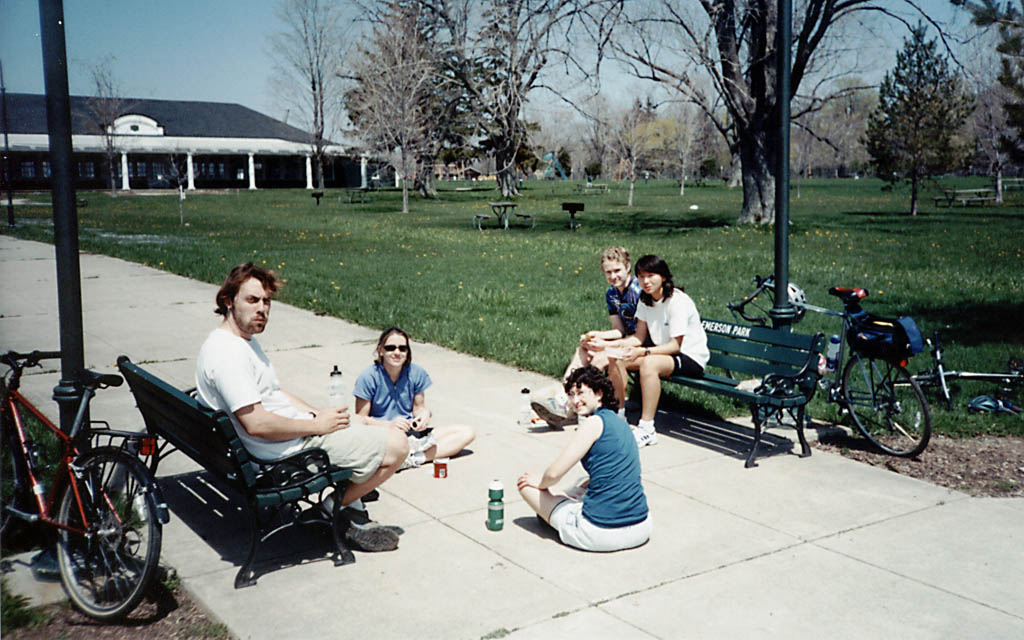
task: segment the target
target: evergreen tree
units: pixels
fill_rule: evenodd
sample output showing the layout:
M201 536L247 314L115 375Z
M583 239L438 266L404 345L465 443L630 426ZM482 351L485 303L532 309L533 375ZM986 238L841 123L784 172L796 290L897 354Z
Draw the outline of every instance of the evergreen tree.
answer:
M879 104L869 117L864 141L877 175L888 182L907 181L911 186L911 214L916 216L919 188L922 180L954 168L964 156L964 149L956 144L955 136L972 110L972 101L965 93L958 77L950 71L946 58L938 54L935 40L926 40L925 26L918 24L898 54L895 68L886 74L879 89Z

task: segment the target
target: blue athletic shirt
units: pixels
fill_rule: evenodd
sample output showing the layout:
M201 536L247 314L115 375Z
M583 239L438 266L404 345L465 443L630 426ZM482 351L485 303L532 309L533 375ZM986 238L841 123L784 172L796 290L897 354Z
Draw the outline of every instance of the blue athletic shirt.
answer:
M370 417L388 420L400 417L411 417L414 397L431 386L432 382L425 369L413 363L403 369L397 381L393 384L382 364L374 363L361 372L356 381L353 391L354 396L370 402Z
M609 315L618 315L623 322L627 336L636 333L636 313L642 290L637 279L630 274L630 282L621 293L615 286L610 286L606 292L606 303Z
M641 522L648 517L648 508L641 480L641 468L637 444L628 424L614 412L602 407L595 414L603 420L603 430L601 435L582 458L581 463L590 476L589 484L583 500L582 513L585 518L596 525L608 528L624 527Z

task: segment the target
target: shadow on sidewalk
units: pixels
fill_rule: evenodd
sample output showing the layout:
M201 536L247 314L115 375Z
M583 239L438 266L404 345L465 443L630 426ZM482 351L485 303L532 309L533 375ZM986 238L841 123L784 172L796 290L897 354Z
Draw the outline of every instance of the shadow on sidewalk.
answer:
M728 422L673 414L674 420L672 426L658 428L658 436L667 436L744 461L753 445L754 428ZM757 459L793 452L794 444L792 440L772 432L783 429L796 433L791 426L774 426L767 429L763 429Z
M209 473L197 471L177 475L160 477L159 482L167 503L173 514L198 535L226 561L238 568L246 559L250 541L243 496L233 489L215 482ZM255 565L257 575L261 576L276 570L320 560L330 560L334 546L329 528L322 525L290 527L272 536L258 547Z

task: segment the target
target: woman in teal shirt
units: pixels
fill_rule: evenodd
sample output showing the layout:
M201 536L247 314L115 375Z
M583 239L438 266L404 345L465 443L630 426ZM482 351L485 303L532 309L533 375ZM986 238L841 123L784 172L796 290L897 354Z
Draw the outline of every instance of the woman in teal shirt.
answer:
M564 387L580 419L572 440L543 473L526 472L516 481L519 491L525 502L546 522L558 531L561 541L570 546L591 551L613 551L635 547L646 543L651 534L651 520L641 480L641 468L637 444L628 423L616 414L617 404L611 382L601 371L589 365L572 372ZM578 461L589 474L589 480L578 488L585 490L581 500L551 490Z

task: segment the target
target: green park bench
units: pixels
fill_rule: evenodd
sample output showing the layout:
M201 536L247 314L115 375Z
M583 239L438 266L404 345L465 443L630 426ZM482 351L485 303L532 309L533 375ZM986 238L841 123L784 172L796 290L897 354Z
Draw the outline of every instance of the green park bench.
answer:
M152 457L151 470L155 476L159 462L175 451L183 452L217 480L235 489L244 496L250 541L247 557L235 577L235 589L254 585L258 578L253 568L258 546L275 534L296 525L325 525L331 528L336 549L332 555L335 565L354 563L354 556L344 543L338 523L341 500L334 500L333 512L329 514L318 505L331 491L343 493L352 471L332 465L323 449L311 448L278 460L265 460L254 457L243 446L228 415L205 407L190 395L165 382L122 355L117 360L119 371L128 383L143 417L147 431L158 438L157 453Z
M811 456L811 451L804 433L806 405L813 396L818 381L817 364L825 344L824 334L806 335L787 331L712 320L702 320L711 356L702 378L693 378L677 375L669 377L667 381L710 393L728 397L748 405L754 422L754 442L744 464L748 468L756 466L755 460L763 430L769 422L782 424L786 413L795 425L801 447L800 457ZM743 382L736 374L750 376Z

